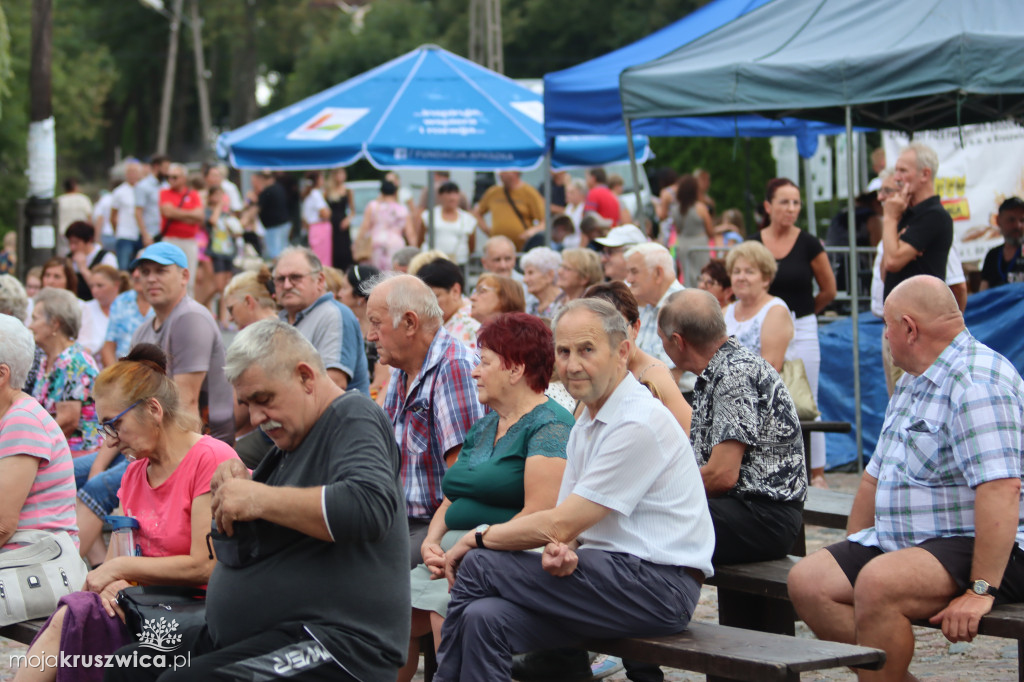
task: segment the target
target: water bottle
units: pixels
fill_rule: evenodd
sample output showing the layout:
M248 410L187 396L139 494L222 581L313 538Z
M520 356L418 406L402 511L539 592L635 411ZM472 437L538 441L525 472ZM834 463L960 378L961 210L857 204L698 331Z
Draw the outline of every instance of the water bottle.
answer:
M106 520L111 528L111 534L110 543L113 550L112 557L127 556L138 556L140 552L135 540L135 533L139 528L139 523L137 519L126 516L107 516Z

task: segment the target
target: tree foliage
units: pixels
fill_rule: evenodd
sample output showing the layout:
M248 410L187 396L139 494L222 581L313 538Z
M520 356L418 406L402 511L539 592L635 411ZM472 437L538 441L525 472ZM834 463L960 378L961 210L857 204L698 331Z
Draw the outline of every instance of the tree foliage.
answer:
M228 130L343 81L429 42L464 56L468 50L468 0L373 0L361 26L326 0L201 0L202 37L214 132ZM106 184L108 169L119 159L129 156L145 157L154 151L169 33L168 19L134 1L97 3L93 0L63 0L54 3L53 66L53 103L57 128L59 179L77 174L92 191ZM502 0L502 14L505 72L513 78L537 78L616 49L663 27L704 4L707 0L592 0L582 3L552 3L548 0ZM31 0L7 0L0 14L0 169L7 190L0 197L0 226L14 223L14 200L24 195L25 141L27 134ZM681 170L696 165L710 168L715 178L714 193L721 205L742 205L745 150L730 141L657 140L655 165L669 165ZM184 161L203 161L213 155L208 141L201 140L191 30L182 22L172 112L169 154ZM257 76L274 74L280 79L269 104L261 110L254 102ZM764 155L760 142L751 143L753 167ZM4 16L10 34L8 50L4 25ZM763 183L763 173L755 172L756 183ZM185 0L186 16L192 0Z

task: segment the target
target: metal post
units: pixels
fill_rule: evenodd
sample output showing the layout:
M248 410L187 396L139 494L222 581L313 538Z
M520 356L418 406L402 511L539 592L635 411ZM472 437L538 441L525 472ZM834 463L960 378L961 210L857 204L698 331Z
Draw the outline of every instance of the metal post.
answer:
M625 131L626 135L628 152L630 161L631 173L636 201L636 215L641 216L641 223L643 223L644 209L641 196L641 188L639 180L639 173L634 144L630 118L624 116ZM637 226L646 232L643 224Z
M427 201L428 223L428 248L433 250L435 246L435 218L434 214L435 198L434 171L428 169L427 174Z
M190 7L190 21L196 71L197 87L200 112L202 137L202 148L205 156L207 151L213 143L212 136L212 124L204 55L201 32L202 28L202 21L199 14L198 0L191 0Z
M812 174L811 159L803 159L804 182L807 210L809 234L817 236L818 229L816 215L816 208L814 198L814 186Z
M552 139L547 141L543 163L544 175L544 200L545 210L544 223L545 245L551 246L552 219L551 212L552 176L551 170L552 149L554 140Z
M157 150L157 154L166 154L169 133L171 102L173 95L178 46L178 38L183 0L175 0L173 12L170 22L170 27L167 62L165 72L159 120Z
M861 395L859 353L859 303L857 258L856 221L854 201L855 189L853 146L852 113L850 106L845 106L845 115L847 151L846 157L847 167L848 194L847 198L849 255L847 268L851 305L853 378L855 417L855 436L858 472L863 471L863 449Z

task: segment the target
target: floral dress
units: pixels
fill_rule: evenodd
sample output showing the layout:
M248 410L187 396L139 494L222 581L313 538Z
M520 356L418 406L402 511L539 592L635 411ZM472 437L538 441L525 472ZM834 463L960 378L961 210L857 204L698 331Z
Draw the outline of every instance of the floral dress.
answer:
M94 400L92 395L93 383L99 371L96 363L78 342L74 342L56 358L52 371L47 375L43 366L34 377L30 377L31 395L56 419L57 405L62 402L77 401L81 403L81 415L78 426L67 439L72 457L98 450L101 441Z
M370 235L372 250L372 264L384 272L392 269L392 258L395 253L406 245L404 231L409 212L405 206L396 201L389 201L373 200L368 204L368 208L373 216L373 221Z

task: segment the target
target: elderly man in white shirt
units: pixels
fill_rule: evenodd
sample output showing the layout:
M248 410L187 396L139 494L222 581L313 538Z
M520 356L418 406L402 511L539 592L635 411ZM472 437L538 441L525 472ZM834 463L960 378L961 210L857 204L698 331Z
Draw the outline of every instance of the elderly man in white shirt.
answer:
M705 577L712 575L713 529L696 462L687 437L669 411L627 371L627 362L632 349L625 320L609 303L598 299L578 299L561 310L555 321L556 368L565 387L586 407L568 439L566 468L555 508L472 530L445 555L452 597L442 632L437 680L509 680L513 652L576 645L588 637L656 636L679 632L688 626ZM543 547L543 554L516 551Z

